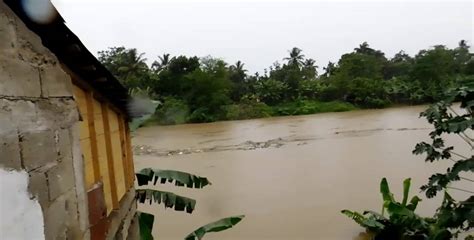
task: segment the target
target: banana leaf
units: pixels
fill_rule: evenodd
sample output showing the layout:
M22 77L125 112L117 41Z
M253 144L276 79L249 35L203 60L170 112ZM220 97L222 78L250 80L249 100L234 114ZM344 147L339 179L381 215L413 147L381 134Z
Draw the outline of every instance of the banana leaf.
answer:
M369 211L365 211L363 215L357 212L348 210L342 210L341 213L347 216L352 219L361 226L375 232L378 232L384 229L385 226L381 223L378 221L382 220L386 219L381 215L377 213ZM364 215L369 215L368 217Z
M231 228L240 222L245 216L246 215L241 215L239 216L234 216L226 218L221 219L215 222L210 223L203 226L186 236L185 240L201 240L206 233L213 232L218 232Z
M408 178L404 180L403 185L403 196L402 205L405 206L406 206L408 199L409 192L411 184L411 178Z
M196 200L189 198L177 195L171 192L168 192L151 189L136 189L136 196L137 200L141 203L145 203L147 201L151 204L153 203L164 204L166 208L173 208L177 211L186 211L187 213L191 213L195 210Z
M208 185L211 185L211 182L205 177L198 176L188 173L179 171L171 170L165 170L148 168L144 168L137 173L136 174L138 185L141 186L149 184L152 180L155 186L158 181L162 184L175 182L175 186L186 186L189 188L202 188Z

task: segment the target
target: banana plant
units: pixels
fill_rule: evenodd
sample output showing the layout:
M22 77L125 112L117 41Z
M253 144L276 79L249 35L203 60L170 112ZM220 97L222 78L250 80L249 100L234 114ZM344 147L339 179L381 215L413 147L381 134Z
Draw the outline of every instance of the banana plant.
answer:
M157 183L162 184L170 183L180 187L184 187L200 189L212 184L207 178L180 171L155 169L149 168L145 168L136 173L136 175L138 186L142 186L151 184L156 185ZM147 203L151 204L155 203L160 204L164 204L165 208L171 208L177 211L185 211L190 214L194 211L196 203L195 199L190 198L178 195L174 193L170 192L147 188L143 189L140 188L136 190L136 199L142 204ZM238 223L243 219L244 215L240 215L221 219L217 221L203 226L187 236L185 239L196 239L201 240L206 233L211 232L219 232L232 227ZM142 240L153 240L152 231L154 216L147 213L139 213L140 233Z
M422 200L417 196L413 196L409 202L408 201L411 182L410 178L404 180L403 185L403 197L401 202L396 201L395 197L391 192L386 178L383 178L380 184L380 193L381 191L383 201L381 213L370 211L364 211L362 214L354 211L346 210L342 210L341 212L352 219L357 223L371 232L375 233L378 236L400 236L400 238L393 238L396 239L406 239L401 236L407 237L415 237L420 234L424 234L425 231L418 232L419 229L428 230L427 219L420 217L414 212L418 204Z

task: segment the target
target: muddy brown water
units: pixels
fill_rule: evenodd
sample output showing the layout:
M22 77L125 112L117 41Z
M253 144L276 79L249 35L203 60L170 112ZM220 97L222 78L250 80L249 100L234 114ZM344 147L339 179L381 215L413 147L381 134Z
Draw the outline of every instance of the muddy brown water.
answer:
M377 188L381 177L387 177L396 197L400 198L403 178L412 177L412 194L420 194L418 189L434 171L444 171L448 165L443 163L431 164L425 163L422 157L410 154L417 142L427 140L431 126L417 116L426 106L416 106L375 110L368 110L300 116L173 126L160 126L138 129L133 139L136 168L148 167L186 171L207 177L214 183L204 189L191 189L165 185L157 186L162 189L197 199L196 209L192 215L182 212L175 212L160 205L140 206L140 210L156 214L154 235L160 239L181 239L199 226L227 216L245 214L246 218L236 227L224 232L207 234L205 239L235 240L240 239L366 239L361 228L339 212L343 209L363 210L368 209L380 211L382 199ZM441 199L423 199L417 212L422 215L431 215ZM456 146L461 146L460 140L452 137L451 142ZM453 192L455 196L463 197L463 193Z

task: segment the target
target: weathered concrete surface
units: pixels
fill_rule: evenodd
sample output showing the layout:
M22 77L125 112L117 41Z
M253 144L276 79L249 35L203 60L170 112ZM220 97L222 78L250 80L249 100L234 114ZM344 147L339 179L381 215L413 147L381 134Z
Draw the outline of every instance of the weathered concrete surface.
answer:
M71 78L63 70L57 59L48 49L43 46L40 38L29 30L4 3L0 0L0 168L9 171L17 170L29 172L25 175L29 182L25 190L33 201L40 206L41 220L27 224L26 227L39 226L42 238L34 237L28 238L28 232L17 231L9 239L88 239L88 215L85 199L84 179L78 175L84 174L80 152L78 131L74 130L78 121L78 111L72 95ZM27 209L29 202L20 201L4 203L15 205L20 209ZM12 219L6 221L0 221L0 228L8 227ZM24 226L15 221L16 226ZM76 154L73 158L73 148Z
M52 165L56 165L57 153L55 147L55 134L54 130L49 130L45 131L30 132L30 131L21 133L20 138L20 144L21 152L23 160L23 164L27 171L31 171L37 169L37 168L46 166L48 164Z
M91 232L94 227L89 224L89 213L84 176L84 165L79 138L79 112L72 93L72 80L66 69L50 51L44 47L39 36L30 31L14 13L0 0L0 171L12 171L17 170L25 172L25 178L30 181L25 189L32 201L41 207L42 220L36 221L42 236L29 238L21 231L17 231L8 239L91 239ZM139 239L138 225L136 219L136 202L132 188L120 203L122 207L103 220L107 227L107 239ZM11 201L5 205L19 204L18 209L28 209L32 203L23 201L18 203ZM0 228L11 227L1 219Z
M89 212L88 206L86 201L87 197L86 189L85 185L84 168L82 153L80 146L79 138L75 137L71 137L72 143L71 141L72 149L73 166L74 174L76 195L78 200L77 204L78 212L79 216L88 216ZM85 232L85 235L83 239L90 239L89 233L89 222L87 217L79 217L79 225L81 232ZM69 133L72 136L80 136L78 123L76 123L76 127L73 127Z
M26 62L19 60L21 59L9 58L2 56L0 62L1 60L0 71L0 76L2 76L2 81L0 81L0 94L7 96L40 97L41 93L41 87L39 79L39 73L38 68Z
M72 86L70 76L65 73L62 69L60 69L53 65L54 66L44 66L40 67L40 76L42 83L42 93L44 97L66 97L71 96L72 90Z
M17 131L8 131L1 134L0 143L0 155L2 159L0 162L0 168L9 169L20 169L21 167L20 151L19 144L19 139Z

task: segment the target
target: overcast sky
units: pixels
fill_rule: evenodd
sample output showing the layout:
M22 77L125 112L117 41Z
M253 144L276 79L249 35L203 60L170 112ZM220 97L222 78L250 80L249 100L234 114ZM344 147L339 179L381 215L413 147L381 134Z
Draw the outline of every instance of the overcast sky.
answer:
M272 63L285 57L289 49L295 46L301 48L306 56L315 59L321 68L329 61L337 61L342 54L350 51L365 40L374 48L381 49L389 58L401 49L413 56L417 51L440 43L454 48L460 39L465 39L472 43L474 26L473 7L472 1L371 1L292 1L248 0L241 1L159 0L52 0L67 22L68 26L76 33L90 51L94 53L112 46L123 46L144 52L150 61L165 53L173 55L192 55L203 56L210 55L221 58L232 64L240 59L251 73L268 68Z

